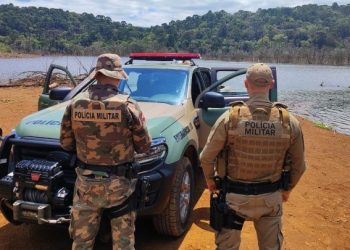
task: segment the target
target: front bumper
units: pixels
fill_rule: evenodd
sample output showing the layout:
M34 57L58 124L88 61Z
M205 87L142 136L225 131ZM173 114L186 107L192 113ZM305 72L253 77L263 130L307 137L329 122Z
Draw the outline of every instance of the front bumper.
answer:
M69 213L52 215L52 209L50 204L43 204L20 200L16 200L13 204L4 198L0 202L0 208L3 215L8 221L12 223L17 225L25 222L41 224L61 224L70 222L70 217Z
M145 204L145 207L138 211L138 214L142 216L159 214L165 209L169 202L172 185L174 181L176 167L176 163L169 164L161 163L153 171L147 172L140 176L148 179L150 183L150 187L146 198L147 200Z
M144 207L137 212L141 216L149 216L162 213L169 203L172 185L174 180L177 163L167 164L162 160L157 160L142 166L142 171L139 176L146 178L149 182L149 186ZM0 199L5 198L2 202L1 210L7 219L12 222L29 222L41 224L46 223L57 224L69 221L69 206L60 214L56 213L51 204L43 204L30 202L21 200L16 200L10 193L5 197L0 197ZM21 138L16 138L13 134L3 139L0 150L0 180L10 172L14 170L9 165L10 160L9 158L12 146L13 145L20 148L21 153L28 154L35 151L38 155L36 157L44 157L44 151L57 151L62 150L58 142L59 141L45 139ZM74 185L75 176L69 176L69 181L70 185ZM40 150L45 147L45 150Z
M17 201L13 203L13 217L14 221L33 221L37 220L38 225L39 224L58 224L65 223L70 221L70 218L61 217L57 218L53 218L51 215L51 205L49 204L43 204L30 202L21 200L17 200Z

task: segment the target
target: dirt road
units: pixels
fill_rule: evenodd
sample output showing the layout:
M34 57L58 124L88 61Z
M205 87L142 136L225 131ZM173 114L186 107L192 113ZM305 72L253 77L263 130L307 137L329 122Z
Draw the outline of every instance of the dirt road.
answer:
M304 119L300 118L304 133L308 168L302 179L291 195L290 201L284 204L284 229L285 240L283 249L297 250L310 249L350 249L350 136L343 135L315 127L312 123ZM203 183L198 184L198 199L193 212L191 229L182 237L177 239L161 236L155 233L149 220L141 220L137 222L136 243L136 248L144 250L153 249L214 249L214 234L208 225L209 207L209 192L203 188ZM12 226L0 215L0 249L70 249L71 243L66 228L31 225ZM31 113L37 109L37 98L42 88L0 88L0 125L6 134L26 115ZM243 229L241 249L257 249L256 238L252 223L246 222ZM97 244L97 249L111 249L110 245Z

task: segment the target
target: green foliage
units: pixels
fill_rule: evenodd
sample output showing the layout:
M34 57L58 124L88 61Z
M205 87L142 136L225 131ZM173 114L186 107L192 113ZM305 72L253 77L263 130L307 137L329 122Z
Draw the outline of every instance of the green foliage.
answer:
M10 53L11 52L11 48L7 45L1 42L0 43L0 53Z
M329 130L333 130L333 127L332 126L328 126L328 125L322 122L315 122L315 124L314 122L315 126L323 129Z
M125 55L132 51L181 51L200 52L203 56L235 60L262 60L270 62L314 63L323 64L350 64L350 5L339 5L335 2L332 6L311 4L290 8L280 8L260 9L256 12L241 11L231 14L224 11L214 12L210 11L202 16L194 15L181 21L172 21L168 23L147 28L135 27L123 21L119 22L113 21L108 17L86 13L81 14L55 9L28 7L23 8L17 7L12 4L0 5L0 50L11 50L19 52L31 53L35 52L64 54L93 55L108 51Z

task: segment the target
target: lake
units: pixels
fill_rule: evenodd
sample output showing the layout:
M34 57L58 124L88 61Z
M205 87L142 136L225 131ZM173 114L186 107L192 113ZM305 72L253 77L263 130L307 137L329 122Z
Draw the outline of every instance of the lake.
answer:
M344 66L304 65L280 64L270 64L277 67L278 91L278 95L279 101L287 104L292 112L311 120L326 124L336 131L342 133L350 135L350 67ZM67 66L73 75L85 73L92 67L95 66L96 57L66 56L42 56L44 57L0 59L0 82L6 82L10 79L18 77L21 72L34 71L46 71L51 63ZM198 65L208 67L246 67L250 65L250 62L231 62L212 60L194 60ZM128 58L121 58L124 63Z

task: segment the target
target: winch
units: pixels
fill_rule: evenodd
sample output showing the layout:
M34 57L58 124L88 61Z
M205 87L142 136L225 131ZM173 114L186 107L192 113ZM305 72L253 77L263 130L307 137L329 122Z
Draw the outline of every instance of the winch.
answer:
M62 166L58 162L43 160L22 160L16 164L14 171L15 193L16 199L27 201L42 203L51 203L55 196L54 193L58 191L62 186L63 182L63 175Z

